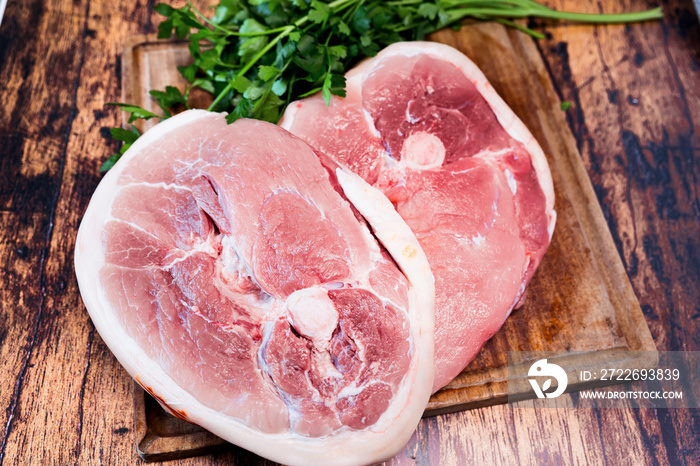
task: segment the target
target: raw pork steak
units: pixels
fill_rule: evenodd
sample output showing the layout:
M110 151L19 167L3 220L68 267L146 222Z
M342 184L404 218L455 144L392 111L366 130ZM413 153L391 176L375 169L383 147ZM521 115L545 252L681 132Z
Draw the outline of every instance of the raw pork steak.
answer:
M522 297L550 241L555 222L554 197L550 172L543 152L528 130L495 92L479 69L458 50L435 43L396 43L347 73L347 98L334 98L328 108L320 95L290 104L280 124L384 192L417 236L431 264L436 282L434 391L452 381L500 326Z
M170 411L264 457L288 464L353 464L375 462L392 456L408 441L429 398L433 374L433 282L428 263L414 236L383 195L356 176L324 167L312 148L276 125L245 119L228 126L222 114L190 110L160 124L140 138L100 183L85 214L77 240L75 263L82 296L99 333L127 370ZM362 218L341 195L341 185L377 231L405 275L375 240Z

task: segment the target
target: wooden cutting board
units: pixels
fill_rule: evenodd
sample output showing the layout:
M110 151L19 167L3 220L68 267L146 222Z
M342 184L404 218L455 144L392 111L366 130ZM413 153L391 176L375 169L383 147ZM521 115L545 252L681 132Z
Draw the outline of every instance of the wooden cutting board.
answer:
M460 31L445 30L432 35L431 39L458 48L473 60L483 71L494 87L533 133L547 154L553 178L556 197L557 225L547 253L528 289L525 305L511 314L500 331L486 344L477 357L459 376L432 397L424 414L428 416L507 402L508 351L570 351L589 352L591 356L585 357L587 368L619 367L620 358L625 358L624 367L643 367L655 364L655 358L621 351L655 351L655 345L612 238L566 120L566 116L533 39L526 35L500 25L480 23L466 26ZM135 428L139 453L144 459L161 460L207 453L230 445L200 428L186 423L168 414L136 384L134 384ZM136 104L153 111L159 110L147 91L184 83L175 66L188 64L189 54L185 43L159 41L147 35L135 38L126 45L123 60L123 101ZM518 397L535 397L526 383ZM522 361L522 368L533 361ZM144 130L155 123L147 122Z

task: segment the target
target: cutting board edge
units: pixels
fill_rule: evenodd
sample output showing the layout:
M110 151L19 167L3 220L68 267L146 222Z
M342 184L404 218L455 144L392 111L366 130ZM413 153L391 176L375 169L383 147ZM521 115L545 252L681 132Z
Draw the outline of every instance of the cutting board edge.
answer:
M566 118L565 113L561 111L561 100L553 86L530 86L547 94L547 99L540 98L542 106L536 110L538 121L542 124L543 133L550 138L555 135L563 138L564 150L552 152L548 158L568 165L571 170L559 170L567 177L569 182L564 184L564 189L571 190L574 183L581 187L580 193L585 197L585 202L572 203L590 245L592 237L597 239L590 248L599 271L605 282L608 295L613 297L612 303L618 322L622 324L625 337L631 351L656 351L656 346L638 300L615 243L589 176ZM520 57L523 66L529 66L532 71L529 76L538 76L541 82L545 81L553 82L553 78L545 66L540 53L533 38L513 29L506 29L512 43L518 45L523 53ZM555 119L556 128L566 128L565 131L554 131L551 125ZM551 107L547 108L546 99L551 103ZM544 117L545 110L550 117ZM573 198L577 195L573 193L569 196ZM603 246L601 250L594 246Z

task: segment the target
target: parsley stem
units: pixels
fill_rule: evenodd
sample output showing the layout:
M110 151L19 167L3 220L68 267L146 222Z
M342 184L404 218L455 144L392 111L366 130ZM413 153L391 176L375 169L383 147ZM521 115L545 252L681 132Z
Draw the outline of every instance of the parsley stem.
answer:
M662 18L662 9L659 7L646 11L629 13L609 14L578 13L536 8L515 8L511 9L483 8L472 7L470 8L456 8L448 11L448 24L470 16L478 15L493 18L517 18L534 17L592 23L623 23L643 21Z
M273 47L282 39L290 34L295 28L295 26L290 25L285 27L283 31L272 40L247 63L235 76L243 76ZM219 94L208 108L207 110L211 111L227 93L232 90L234 81L230 80L226 87Z
M415 5L419 5L424 2L422 1L424 0L405 0L403 1L394 1L386 2L384 3L388 6L402 6Z
M207 109L208 111L212 111L215 107L221 100L233 87L233 80L231 80L227 85L217 96Z
M507 10L513 10L519 8L528 8L540 10L550 10L549 8L531 0L497 0L493 1L483 0L439 0L439 6L445 9L449 9L469 7L490 8L495 8Z
M517 23L503 18L495 18L494 21L500 24L514 28L532 36L538 39L545 39L545 35L544 35L539 32Z
M233 80L230 80L226 87L221 91L207 109L208 111L212 111L215 107L221 100L233 87Z

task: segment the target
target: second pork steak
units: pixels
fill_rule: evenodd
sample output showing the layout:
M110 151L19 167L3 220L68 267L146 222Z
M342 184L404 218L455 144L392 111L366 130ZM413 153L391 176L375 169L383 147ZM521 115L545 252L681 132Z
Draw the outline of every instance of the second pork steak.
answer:
M280 125L364 178L369 183L382 190L414 232L427 255L436 280L435 335L435 391L449 382L471 361L484 343L497 331L520 300L548 246L555 223L554 196L549 168L542 150L528 130L492 88L480 70L458 50L437 43L411 42L393 44L347 73L347 98L333 98L329 107L319 95L290 104Z

